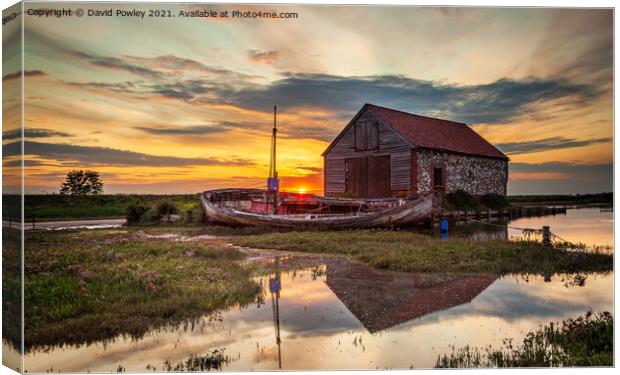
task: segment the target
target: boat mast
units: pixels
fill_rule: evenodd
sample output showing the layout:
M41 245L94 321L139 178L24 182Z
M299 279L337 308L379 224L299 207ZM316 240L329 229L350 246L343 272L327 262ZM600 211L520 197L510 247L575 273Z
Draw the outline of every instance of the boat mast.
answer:
M279 185L279 181L276 166L276 147L277 125L276 120L277 108L278 107L274 106L274 111L273 124L271 145L270 168L268 182L268 191L273 194L274 214L277 214L278 206Z

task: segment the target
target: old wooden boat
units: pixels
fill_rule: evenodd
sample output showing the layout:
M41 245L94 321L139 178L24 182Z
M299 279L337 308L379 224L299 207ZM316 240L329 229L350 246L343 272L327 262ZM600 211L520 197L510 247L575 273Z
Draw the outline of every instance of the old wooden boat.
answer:
M432 220L434 194L430 194L416 198L398 198L364 199L325 197L315 195L279 192L275 203L273 191L254 189L219 189L207 191L202 194L201 200L208 223L221 224L231 226L264 226L300 229L333 229L406 227L427 224Z

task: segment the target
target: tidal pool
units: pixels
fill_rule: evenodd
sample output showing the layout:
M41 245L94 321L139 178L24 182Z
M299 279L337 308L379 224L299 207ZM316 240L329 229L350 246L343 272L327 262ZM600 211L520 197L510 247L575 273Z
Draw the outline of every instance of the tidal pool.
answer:
M172 364L187 360L191 355L205 355L221 348L228 361L222 365L222 370L270 370L426 368L433 367L439 355L451 352L452 347L501 345L505 338L521 339L527 332L547 323L577 316L588 311L613 311L613 273L582 275L553 275L545 281L543 276L508 275L501 277L486 274L466 275L446 275L385 272L340 258L313 259L305 257L303 269L287 270L287 265L297 258L266 258L267 266L273 269L272 274L256 279L263 287L262 298L255 304L242 308L238 307L176 327L168 327L152 332L140 340L119 337L110 342L78 347L71 346L32 351L25 356L25 369L30 372L60 371L67 372L114 372L120 367L127 371L162 370L165 360Z
M484 223L477 223L473 221L466 223L461 223L452 231L452 235L464 235L473 239L480 240L496 239L501 240L522 238L523 234L521 230L507 228L502 226L521 228L527 228L540 229L544 226L550 226L551 231L568 241L576 243L583 243L590 246L606 246L613 247L613 212L602 210L596 206L592 208L568 208L565 214L560 214L535 217L522 217L507 221L493 222L489 225Z

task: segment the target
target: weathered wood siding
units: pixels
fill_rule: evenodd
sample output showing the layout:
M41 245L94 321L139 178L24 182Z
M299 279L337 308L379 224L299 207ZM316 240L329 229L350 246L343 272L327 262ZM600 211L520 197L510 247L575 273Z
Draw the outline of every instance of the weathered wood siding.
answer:
M342 136L334 146L325 156L324 182L325 194L344 193L346 189L346 159L373 156L390 156L390 186L392 191L411 190L411 147L406 143L389 127L381 123L368 109L358 117L357 122L343 132ZM359 124L367 129L375 129L374 122L378 133L378 148L371 150L356 150L355 135L356 124ZM358 141L358 146L363 145L373 145L372 141ZM365 132L373 135L374 130L369 130Z

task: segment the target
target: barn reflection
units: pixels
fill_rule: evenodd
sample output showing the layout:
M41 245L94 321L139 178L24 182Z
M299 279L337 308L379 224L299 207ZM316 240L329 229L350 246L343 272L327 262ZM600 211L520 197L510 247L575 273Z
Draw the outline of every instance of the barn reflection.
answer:
M508 222L500 221L495 221L490 225L475 222L459 223L455 228L455 236L464 237L477 241L486 241L497 240L504 241L509 239L508 230L506 226Z
M357 263L341 260L326 263L326 283L338 298L369 332L377 332L423 316L469 302L493 283L498 276L485 274L471 275L386 272Z

